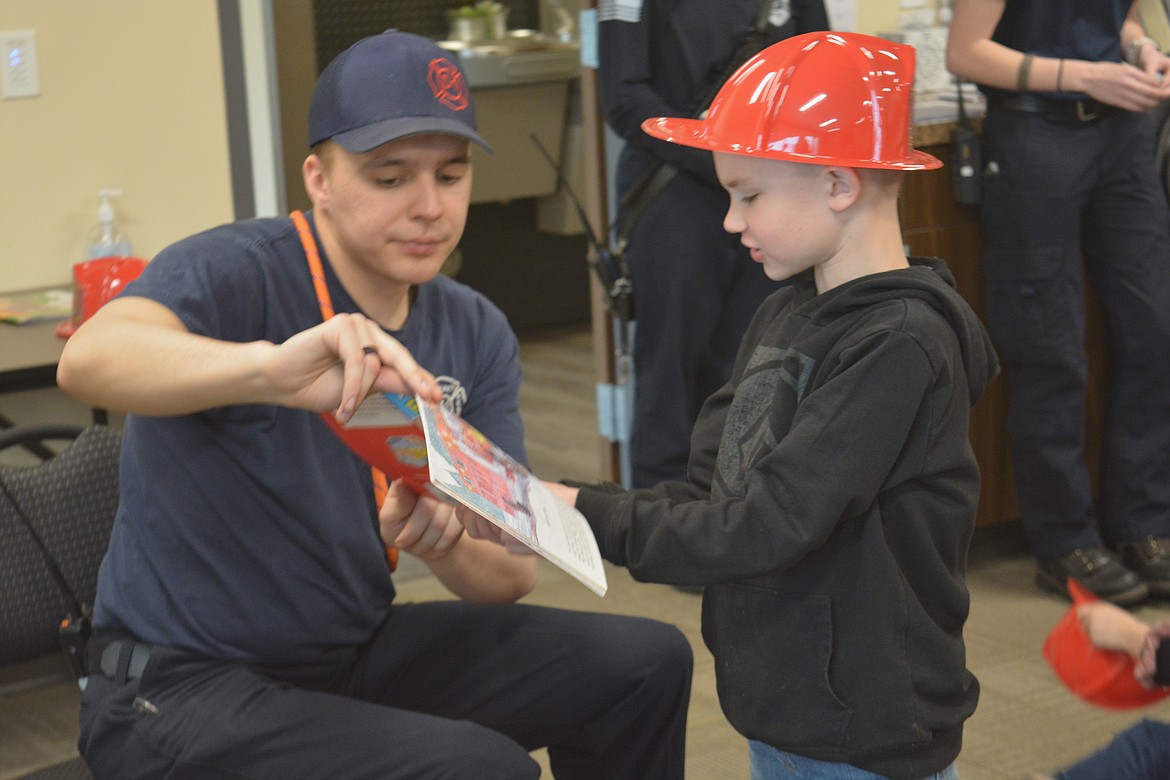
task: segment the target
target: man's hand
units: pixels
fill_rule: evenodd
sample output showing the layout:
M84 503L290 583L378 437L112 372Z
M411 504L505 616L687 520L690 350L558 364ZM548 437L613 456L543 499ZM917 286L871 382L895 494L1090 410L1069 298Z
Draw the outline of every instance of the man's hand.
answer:
M538 566L533 551L469 509L440 504L428 496L416 497L400 484L394 483L380 515L383 540L394 539L400 549L405 549L422 558L433 573L456 596L475 603L508 603L516 601L532 591L537 582ZM465 524L476 531L468 530L464 537Z
M434 561L444 557L458 544L465 529L455 517L455 508L428 495L420 496L415 494L400 481L396 479L389 487L388 493L379 513L380 533L385 544L394 546L426 561Z
M519 555L535 555L535 551L493 523L466 506L461 505L456 508L456 516L466 531L468 536L474 539L488 540L504 547L508 552Z
M285 396L284 405L321 411L333 410L339 423L347 422L364 399L373 392L415 392L432 401L440 400L441 393L433 375L421 368L404 346L390 336L375 322L360 314L336 314L322 324L296 334L275 348L265 366L265 374L276 389Z
M90 406L143 415L174 416L240 404L272 404L315 411L334 411L340 423L347 422L367 395L376 391L411 392L437 402L442 394L433 376L419 366L406 348L383 331L377 323L360 314L339 314L276 345L269 341L232 342L191 333L175 313L156 301L132 296L113 299L84 323L66 344L58 368L58 385L66 392Z

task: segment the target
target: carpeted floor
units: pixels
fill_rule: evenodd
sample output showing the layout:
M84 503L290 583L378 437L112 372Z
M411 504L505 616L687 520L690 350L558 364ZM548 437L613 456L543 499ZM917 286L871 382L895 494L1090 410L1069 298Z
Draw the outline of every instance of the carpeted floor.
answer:
M965 732L965 745L958 764L962 780L1019 780L1034 771L1052 769L1109 740L1111 734L1144 716L1170 719L1170 701L1142 711L1117 713L1093 708L1070 695L1054 677L1040 654L1046 634L1067 608L1066 602L1038 591L1032 582L1033 568L1017 524L1007 523L978 530L970 559L971 616L966 628L969 664L983 686L980 704ZM664 586L636 583L622 570L608 567L609 593L602 599L550 565L544 567L540 584L527 601L573 608L647 615L678 624L692 641L696 662L688 735L688 780L724 780L747 777L746 745L724 720L715 695L712 661L699 636L699 597ZM534 471L547 478L597 479L599 466L592 354L588 331L534 335L522 339L522 359L525 369L522 403ZM0 670L0 780L7 780L75 754L77 692L52 659L49 665ZM3 413L18 421L36 421L36 414L85 419L87 412L42 392L0 398ZM399 579L402 598L415 600L447 597L439 584L405 555ZM1145 619L1170 618L1170 604L1144 606L1137 614Z

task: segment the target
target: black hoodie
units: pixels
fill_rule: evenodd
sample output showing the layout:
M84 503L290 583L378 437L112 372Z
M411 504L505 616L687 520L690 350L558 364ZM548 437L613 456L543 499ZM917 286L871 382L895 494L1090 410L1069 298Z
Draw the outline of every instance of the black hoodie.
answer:
M582 489L576 505L588 517L605 557L641 580L705 586L702 633L715 658L720 704L733 726L745 736L814 759L847 763L894 778L922 778L946 768L959 754L963 721L975 710L979 685L966 667L962 628L970 606L964 575L979 494L979 472L968 438L969 411L999 369L989 338L941 260L912 259L910 268L860 277L817 296L810 270L763 303L744 338L730 382L707 401L694 430L688 481L627 493L606 485Z

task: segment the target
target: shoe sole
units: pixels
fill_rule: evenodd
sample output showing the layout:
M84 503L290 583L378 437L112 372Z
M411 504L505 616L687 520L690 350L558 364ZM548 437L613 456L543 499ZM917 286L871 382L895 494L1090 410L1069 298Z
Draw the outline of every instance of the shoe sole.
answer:
M1149 591L1150 597L1165 600L1170 599L1170 583L1163 581L1145 581Z
M1163 600L1170 599L1170 580L1159 578L1143 577L1140 565L1133 565L1123 560L1122 563L1136 573L1143 582L1148 588L1150 597Z
M1106 596L1101 594L1095 594L1101 599L1122 607L1134 606L1144 602L1150 595L1150 590L1144 582L1128 590ZM1061 595L1071 601L1065 583L1056 581L1051 575L1041 571L1037 571L1036 576L1037 585L1043 590Z

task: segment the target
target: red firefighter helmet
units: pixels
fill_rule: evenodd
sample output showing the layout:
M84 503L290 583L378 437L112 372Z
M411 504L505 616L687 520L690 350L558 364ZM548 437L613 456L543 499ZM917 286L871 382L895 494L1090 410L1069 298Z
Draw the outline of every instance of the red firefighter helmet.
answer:
M641 128L651 136L682 145L723 152L808 163L905 170L932 169L943 165L937 158L912 148L914 49L910 46L863 34L825 31L798 35L773 44L745 62L719 90L704 119L665 117L646 119Z

